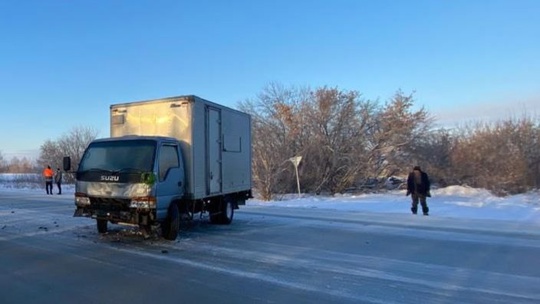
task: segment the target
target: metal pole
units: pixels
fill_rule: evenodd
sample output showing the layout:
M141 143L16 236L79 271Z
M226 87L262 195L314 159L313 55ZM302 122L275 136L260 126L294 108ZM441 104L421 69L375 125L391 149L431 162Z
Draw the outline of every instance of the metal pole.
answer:
M295 168L296 177L297 181L297 186L299 198L301 195L301 193L299 179L298 166L300 163L302 159L302 156L296 156L289 159L293 164Z
M297 186L299 198L301 197L301 193L299 180L299 176L297 167L299 166L295 165L295 169L297 182Z

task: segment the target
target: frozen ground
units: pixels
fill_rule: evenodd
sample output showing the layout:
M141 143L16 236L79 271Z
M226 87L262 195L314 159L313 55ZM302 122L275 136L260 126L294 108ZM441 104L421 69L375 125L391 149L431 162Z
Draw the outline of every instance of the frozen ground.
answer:
M484 219L515 221L525 221L540 224L540 193L534 192L501 198L490 194L487 190L456 186L452 186L432 191L432 198L427 198L431 216L455 218ZM248 201L248 205L258 205L303 208L313 208L352 211L361 211L379 213L398 213L409 212L410 204L410 196L406 197L404 191L397 190L383 194L339 195L331 197L313 196L304 195L300 198L296 195L287 196L283 200L266 202L254 199Z
M3 267L5 275L0 277L0 285L10 286L3 295L5 303L24 303L29 294L45 295L46 303L63 303L76 296L83 303L111 303L126 302L125 295L136 295L135 303L146 303L151 300L163 303L177 303L179 294L188 303L472 303L539 303L540 270L534 266L540 250L540 207L538 193L498 198L483 190L460 187L450 187L433 191L433 198L429 200L432 216L410 215L409 198L401 191L378 194L336 196L332 197L291 195L269 203L252 199L236 213L234 225L210 225L205 221L199 221L174 242L165 241L158 237L145 239L123 227L113 226L108 235L99 235L92 220L73 217L73 185L64 185L63 195L46 195L44 189L25 188L15 189L0 185L0 240L4 244ZM136 280L127 285L121 283L126 277L151 277L150 284ZM95 282L92 289L81 290L75 282ZM52 267L60 261L70 267ZM111 291L111 285L123 287ZM155 299L158 286L162 292ZM40 263L44 259L52 262Z
M540 225L540 191L505 197L497 197L491 194L487 190L458 186L451 186L432 191L432 197L428 201L431 216L440 217L470 219L486 219L512 221L522 221ZM410 196L406 198L404 190L397 190L381 194L373 194L322 196L315 196L304 194L300 196L295 194L284 196L280 200L268 201L263 201L256 199L251 199L247 201L247 206L261 206L284 207L315 209L326 209L346 211L357 211L379 213L394 213L399 214L410 211ZM36 186L30 186L22 188L16 188L3 182L0 186L0 194L11 192L22 192L44 193L45 189L33 188ZM65 196L74 194L74 185L63 185L63 192ZM58 190L55 185L54 191Z

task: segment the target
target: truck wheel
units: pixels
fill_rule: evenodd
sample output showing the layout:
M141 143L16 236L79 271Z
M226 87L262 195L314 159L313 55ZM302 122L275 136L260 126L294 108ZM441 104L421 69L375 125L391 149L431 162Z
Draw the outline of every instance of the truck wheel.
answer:
M234 206L231 200L225 200L222 206L222 214L221 223L227 225L231 223L233 219L234 213Z
M176 203L172 203L169 208L166 221L162 223L162 233L163 237L167 240L174 240L178 237L179 229L180 220L178 207Z
M108 221L103 219L98 219L96 220L97 224L97 228L98 232L102 234L107 233L108 229L107 224L108 226Z
M210 213L210 222L213 224L218 224L220 223L220 219L221 213L220 215L219 211L215 213Z

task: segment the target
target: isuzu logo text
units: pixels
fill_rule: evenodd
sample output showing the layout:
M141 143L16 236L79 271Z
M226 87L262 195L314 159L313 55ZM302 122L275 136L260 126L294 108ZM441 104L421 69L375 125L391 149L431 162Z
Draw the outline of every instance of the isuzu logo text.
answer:
M100 178L101 181L112 181L116 182L119 181L119 176L103 176L103 174Z

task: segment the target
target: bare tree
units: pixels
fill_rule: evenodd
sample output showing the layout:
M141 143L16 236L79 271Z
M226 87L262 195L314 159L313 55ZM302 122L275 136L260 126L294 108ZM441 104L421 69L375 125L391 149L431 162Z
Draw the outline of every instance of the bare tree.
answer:
M303 156L299 171L302 191L318 193L324 192L335 193L394 175L404 176L414 165L420 165L431 173L434 181L441 185L464 184L489 189L498 194L522 192L540 185L540 126L537 119L526 119L501 121L495 124L478 124L456 129L432 129L433 119L423 107L415 108L413 94L404 94L400 89L382 106L377 102L363 100L360 93L324 87L313 90L308 89L286 88L277 84L270 84L253 100L248 100L239 107L253 116L253 175L255 187L264 199L271 199L274 194L296 192L294 168L288 160L294 156Z
M0 173L3 172L5 172L7 169L7 164L3 154L1 150L0 151Z
M60 149L59 142L48 139L40 146L40 154L38 160L38 162L42 168L48 166L55 167L60 166L63 156L64 156Z
M360 94L355 91L347 92L323 87L312 93L309 101L304 104L302 113L305 117L305 128L310 140L306 142L303 148L306 158L305 164L302 169L307 190L319 193L323 191L334 193L341 192L355 184L358 170L363 167L363 163L359 159L362 155L363 128L365 125L361 115L362 111L370 109L370 103L360 100Z
M426 110L422 106L419 110L413 111L414 99L412 94L406 95L399 89L395 94L377 113L373 127L368 129L367 160L368 170L363 173L363 179L386 177L402 174L416 161L413 149L415 139L424 137L428 133L432 120Z
M415 137L408 149L410 157L410 161L412 165L421 164L423 169L430 173L430 177L433 183L441 186L445 186L458 183L452 161L452 156L458 144L458 138L451 130L442 128L423 133L425 135Z
M540 136L540 129L537 122L529 118L524 118L519 120L511 119L503 120L492 123L478 123L461 127L458 144L452 152L452 163L456 179L459 183L488 189L495 193L500 195L520 193L538 187L540 168L540 154L538 147Z
M309 192L341 192L355 183L358 170L364 169L363 155L366 129L371 124L370 119L375 108L373 103L361 101L359 92L346 92L325 87L312 91L308 89L286 89L279 85L271 84L259 95L257 100L245 102L239 107L253 116L253 173L255 185L264 199L268 199L275 193L289 193L296 190L294 167L289 160L292 156L303 156L299 169L301 188Z
M43 145L40 148L40 155L37 162L43 167L49 165L54 168L62 168L62 161L64 156L70 156L73 164L73 170L76 170L84 152L89 143L97 137L98 131L92 128L79 126L72 129L67 133L62 135L59 139L53 141L49 139L45 141ZM65 176L68 181L70 176Z
M299 106L305 95L305 89L299 89L293 88L287 89L280 85L273 83L264 88L255 100L248 100L240 104L239 108L252 116L253 148L253 178L255 186L262 198L267 200L271 199L273 194L284 192L290 189L289 185L293 185L290 172L290 164L287 163L288 159L297 154L301 148L301 144L297 140L302 134L301 124L298 120Z
M29 158L24 157L20 159L17 157L13 157L9 162L7 170L7 172L12 173L32 173L34 170L34 165L31 160L27 159Z
M85 149L90 143L92 141L97 138L99 132L93 128L87 127L78 126L70 130L69 132L58 139L58 145L63 156L70 156L73 164L74 164L74 170L76 170L80 162Z

